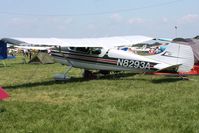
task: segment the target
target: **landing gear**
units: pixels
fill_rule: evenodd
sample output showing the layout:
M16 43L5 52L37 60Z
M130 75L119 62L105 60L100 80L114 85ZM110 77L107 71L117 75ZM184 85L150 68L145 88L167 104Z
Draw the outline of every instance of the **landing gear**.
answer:
M105 76L110 74L110 71L106 70L100 70L99 73L105 75Z
M98 78L102 76L105 76L110 74L110 71L102 70L95 72L90 71L88 70L84 70L83 74L83 78L86 79L94 79Z
M56 74L54 77L55 80L58 81L65 81L70 79L71 78L67 75L68 73L72 68L72 66L69 66L69 68L68 66L65 72L66 73L60 74Z
M110 71L108 71L102 70L93 72L93 71L85 69L82 75L84 79L96 79L101 76L105 76L110 74ZM69 66L69 68L68 66L65 72L66 73L58 74L54 75L54 80L59 81L66 81L70 79L71 77L68 76L68 72L72 69L72 66Z
M86 70L84 70L83 74L83 78L86 79L93 79L97 78L96 73L95 75L92 71Z

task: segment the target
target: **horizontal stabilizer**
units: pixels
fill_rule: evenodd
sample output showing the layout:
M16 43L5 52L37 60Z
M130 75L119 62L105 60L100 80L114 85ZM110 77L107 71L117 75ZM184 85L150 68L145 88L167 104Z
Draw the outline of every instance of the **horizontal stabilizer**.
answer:
M177 70L178 68L181 64L176 64L178 65L172 65L167 67L159 68L161 67L157 65L153 67L156 68L159 70L157 72L161 71L165 71L169 70L167 71L172 70ZM158 66L158 67L157 68L157 66Z

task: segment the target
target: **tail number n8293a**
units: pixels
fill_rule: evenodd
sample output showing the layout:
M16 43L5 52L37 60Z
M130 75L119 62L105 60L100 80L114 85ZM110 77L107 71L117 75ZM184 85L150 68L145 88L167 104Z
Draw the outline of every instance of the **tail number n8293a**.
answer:
M117 64L117 66L127 67L132 68L146 69L150 69L150 63L149 62L141 61L134 60L122 59L118 59Z

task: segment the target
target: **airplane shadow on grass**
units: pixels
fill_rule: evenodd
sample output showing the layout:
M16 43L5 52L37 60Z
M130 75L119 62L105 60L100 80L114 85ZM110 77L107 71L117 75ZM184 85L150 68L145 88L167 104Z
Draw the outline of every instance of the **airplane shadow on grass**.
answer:
M150 80L150 78L136 77L135 78L136 74L129 73L126 73L122 74L113 74L105 76L102 76L97 78L89 79L85 79L81 77L77 77L77 78L72 77L72 78L65 81L60 81L50 80L41 82L27 83L19 84L8 86L4 86L5 89L13 89L30 88L40 86L48 86L56 84L66 84L70 83L85 82L92 80L128 80L145 81L150 82L156 84L166 83L170 83L175 82L182 81L182 78L176 77L169 77L155 78L152 77ZM131 76L133 78L125 79L125 77L129 77Z
M96 77L90 79L86 79L82 77L71 77L70 79L63 81L56 81L52 79L52 80L45 81L41 82L26 83L13 85L7 86L2 86L6 89L13 89L30 88L40 86L48 86L56 84L61 84L59 85L64 84L73 83L82 82L86 82L92 80L102 80L104 79L109 80L116 79L114 80L120 79L126 77L128 77L133 75L135 74L131 74L127 73L123 74L119 73L121 74L113 74L105 76L101 76L96 78Z
M167 77L159 79L152 79L151 82L156 84L167 83L171 83L180 81L185 80L179 77L174 77L176 78L170 77L169 78Z
M59 85L64 84L76 82L81 82L88 81L82 78L73 78L71 79L70 79L66 81L60 81L50 80L41 82L27 83L19 84L8 86L4 86L5 89L13 89L26 88L30 88L40 86L48 86L56 84L61 84Z

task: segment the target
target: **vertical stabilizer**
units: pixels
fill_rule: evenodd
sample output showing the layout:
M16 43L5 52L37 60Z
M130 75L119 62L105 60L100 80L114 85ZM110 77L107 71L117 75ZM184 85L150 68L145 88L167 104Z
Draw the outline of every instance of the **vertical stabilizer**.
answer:
M158 61L161 63L167 64L168 65L164 65L163 64L161 69L164 69L165 66L169 67L176 66L177 70L177 72L186 72L190 71L193 67L194 63L194 57L192 48L190 46L178 44L176 43L169 43L164 51L156 55L148 56L148 58ZM157 67L161 67L161 64L160 66Z

